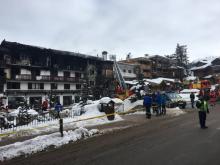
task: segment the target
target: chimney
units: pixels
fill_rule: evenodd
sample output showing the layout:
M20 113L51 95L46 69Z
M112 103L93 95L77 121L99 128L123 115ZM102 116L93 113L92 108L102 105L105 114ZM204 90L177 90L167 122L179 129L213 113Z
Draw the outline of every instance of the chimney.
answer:
M107 51L103 51L102 54L103 60L107 61L105 60L107 60L107 56L108 52Z

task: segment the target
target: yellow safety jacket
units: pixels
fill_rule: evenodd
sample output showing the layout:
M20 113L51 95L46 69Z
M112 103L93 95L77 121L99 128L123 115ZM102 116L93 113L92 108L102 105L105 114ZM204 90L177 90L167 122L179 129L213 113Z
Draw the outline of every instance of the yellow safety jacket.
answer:
M199 111L203 111L207 112L208 110L208 105L207 101L203 101L202 100L201 105L199 109Z

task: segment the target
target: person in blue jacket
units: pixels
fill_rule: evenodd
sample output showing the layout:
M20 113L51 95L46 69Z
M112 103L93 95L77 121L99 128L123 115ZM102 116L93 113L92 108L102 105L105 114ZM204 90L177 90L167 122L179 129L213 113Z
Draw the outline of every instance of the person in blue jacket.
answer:
M162 94L161 98L162 108L162 115L166 115L166 98L165 94Z
M160 93L158 92L156 97L157 109L157 115L156 113L157 116L161 115L162 110L161 112L162 102L162 98Z
M60 111L62 111L62 107L63 108L59 101L57 101L57 103L55 105L55 110L57 113L57 114L56 118L60 118Z
M152 99L149 94L146 94L144 97L143 105L145 106L146 110L146 118L150 119L151 117L151 113Z

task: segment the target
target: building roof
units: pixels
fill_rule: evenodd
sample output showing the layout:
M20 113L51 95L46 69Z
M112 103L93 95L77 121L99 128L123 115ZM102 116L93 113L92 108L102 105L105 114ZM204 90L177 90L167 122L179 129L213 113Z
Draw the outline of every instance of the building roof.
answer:
M36 49L34 50L44 53L42 52L47 52L51 54L52 55L64 55L73 56L81 58L90 59L99 60L103 60L103 58L89 55L88 55L74 52L58 50L54 49L47 48L36 46L28 45L15 42L11 42L4 40L3 40L0 46L0 48L8 49L8 50L16 48L16 49L20 49L25 50Z
M210 57L206 57L202 59L198 59L198 60L191 62L194 64L199 63L203 65L199 66L196 66L191 68L190 70L193 70L191 71L196 70L204 69L212 65L212 62L218 58L219 57L215 57L211 56Z
M147 82L155 84L160 84L164 81L173 82L175 82L175 79L166 78L160 77L153 79L145 79Z

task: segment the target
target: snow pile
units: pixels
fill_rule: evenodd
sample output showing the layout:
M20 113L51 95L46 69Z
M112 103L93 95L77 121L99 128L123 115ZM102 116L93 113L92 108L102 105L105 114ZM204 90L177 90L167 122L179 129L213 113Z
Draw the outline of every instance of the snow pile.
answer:
M123 104L123 101L121 99L117 98L113 98L112 101L116 104Z
M20 111L21 111L21 107L18 107L17 109L9 113L9 116L17 117ZM28 109L27 112L29 115L36 116L38 115L38 112L33 109Z
M167 109L167 114L173 116L177 116L187 113L185 112L178 107L175 108L167 108L166 111Z
M143 105L143 100L139 100L133 103L131 103L129 99L125 99L124 102L124 110L125 112L130 110L136 107L136 106Z
M106 104L110 102L111 100L111 98L107 97L102 97L104 98L100 99L99 103L103 103Z
M0 147L0 160L2 161L10 159L23 155L33 154L34 153L45 150L46 149L50 146L59 147L70 142L73 142L78 140L82 138L87 138L99 133L100 132L96 129L88 130L86 128L82 128L82 127L72 131L64 131L64 137L62 137L61 138L60 133L55 133L48 135L39 136L35 138L21 142L16 142L16 143Z
M82 103L76 104L72 107L72 110L66 110L65 114L69 113L75 116L70 117L67 117L63 118L63 122L65 130L66 129L73 129L77 127L88 127L92 126L99 125L116 122L123 120L118 114L115 114L115 119L111 121L106 117L104 112L100 112L99 109L98 104L99 106L99 99L98 101L94 101L90 104L81 106L83 105L81 104ZM41 122L41 123L36 120L33 121L27 125L16 127L16 131L12 134L9 134L11 138L19 136L39 135L39 134L47 132L53 132L58 130L59 128L59 121L55 119L56 120L49 121L45 121ZM5 129L7 130L2 130L1 134L2 133L6 134L11 132L14 130L10 129ZM122 107L122 112L123 110L123 105ZM118 102L121 100L117 100Z

